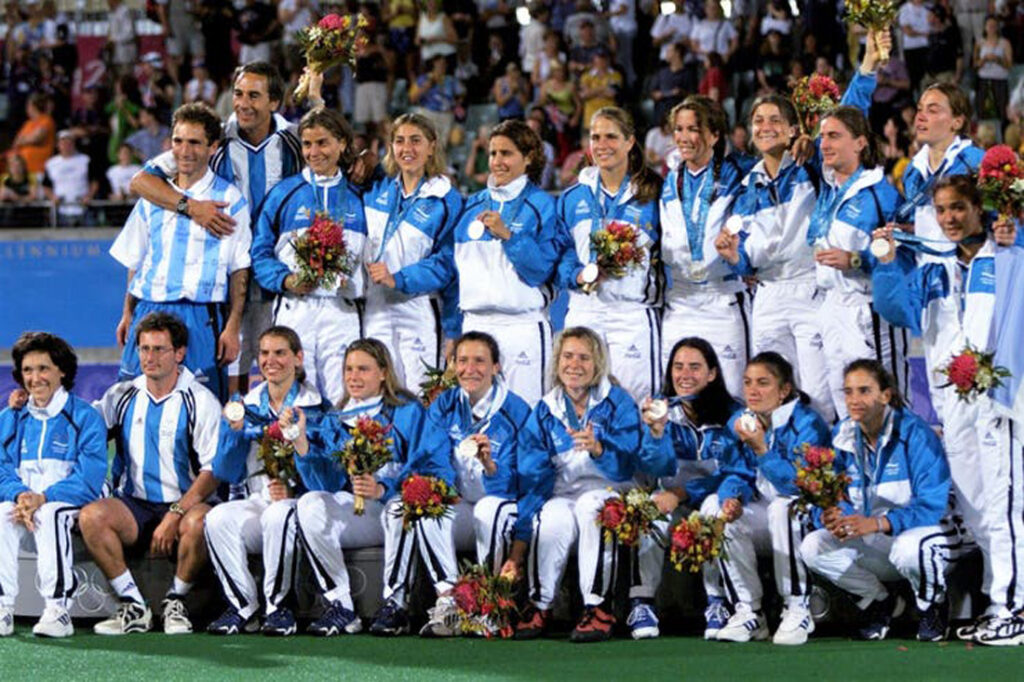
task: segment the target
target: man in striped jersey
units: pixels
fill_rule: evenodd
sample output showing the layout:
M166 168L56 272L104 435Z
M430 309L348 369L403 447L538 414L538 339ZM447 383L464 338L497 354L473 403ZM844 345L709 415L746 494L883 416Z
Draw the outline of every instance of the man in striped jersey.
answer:
M221 421L220 406L214 395L197 381L183 363L190 333L177 317L161 311L140 319L135 334L143 375L110 387L97 406L116 441L117 451L112 473L117 488L114 497L98 500L83 508L78 519L82 536L97 565L103 571L121 602L114 617L95 625L97 634L114 635L148 631L152 626L152 613L125 563L125 551L166 557L176 550L176 573L162 605L164 633L179 634L193 631L183 599L208 558L204 537L204 517L211 507L208 501L219 483L212 472Z
M109 252L129 269L128 286L122 318L117 327L117 342L124 347L119 378L125 380L139 375L139 359L135 347L134 321L153 311L166 311L178 316L190 330L190 343L183 363L221 399L226 397L226 380L223 367L237 358L250 261L249 204L238 188L209 169L209 161L217 147L221 129L215 113L203 104L187 104L176 110L173 121L172 152L178 170L171 182L189 197L226 203L226 210L236 223L233 234L220 238L210 234L197 222L144 199L139 201ZM230 310L225 321L222 306L230 295Z
M265 196L280 180L298 172L303 164L300 145L294 126L276 112L284 96L284 82L275 66L266 62L253 62L237 67L233 81L233 114L223 126L223 141L210 163L214 173L239 187L249 204L253 219ZM131 188L133 192L159 206L188 216L217 237L227 237L238 229L232 217L223 211L229 207L223 202L195 199L180 192L167 180L178 171L172 154L164 153L149 162L132 180ZM252 285L242 324L239 357L230 367L230 393L245 392L249 369L258 352L258 337L271 323L270 296Z

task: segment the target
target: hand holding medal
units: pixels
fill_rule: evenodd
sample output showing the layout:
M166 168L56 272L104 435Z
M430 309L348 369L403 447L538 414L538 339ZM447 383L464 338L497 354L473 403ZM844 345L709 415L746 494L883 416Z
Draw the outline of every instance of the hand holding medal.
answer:
M504 222L499 211L490 210L481 212L473 222L471 222L468 228L468 236L475 240L480 239L483 235L483 229L489 231L492 235L501 240L508 240L511 236L511 232L507 227Z
M873 239L869 247L872 255L882 263L890 263L895 259L896 251L896 245L894 237L895 223L890 223L885 226L874 230L872 235Z
M487 475L493 475L497 470L497 466L492 457L491 445L489 439L485 434L479 433L475 433L469 435L459 442L456 451L458 456L462 459L468 460L475 457L482 465Z
M663 436L668 414L668 402L663 399L655 399L649 398L644 401L642 407L641 414L643 422L649 427L652 434L655 438L659 438Z

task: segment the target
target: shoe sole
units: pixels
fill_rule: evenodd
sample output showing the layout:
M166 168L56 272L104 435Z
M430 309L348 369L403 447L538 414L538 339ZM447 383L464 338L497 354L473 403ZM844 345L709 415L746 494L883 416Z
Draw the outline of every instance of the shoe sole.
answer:
M660 635L660 628L656 627L645 627L632 630L631 635L634 640L651 639L658 638Z
M404 635L410 633L410 628L408 625L400 628L390 629L373 629L371 626L370 633L371 635L383 637L394 637Z
M1005 647L1018 646L1024 643L1024 633L1013 637L987 640L982 638L978 638L974 640L977 643L987 646Z
M266 636L271 637L285 637L294 635L297 631L297 625L292 625L291 627L284 629L262 629L261 633Z
M114 631L94 630L94 634L105 636L119 636L138 633L145 633L151 631L151 627L142 628L138 627L134 627L124 630Z
M52 639L57 639L69 637L73 636L74 631L73 629L69 631L64 631L59 633L45 632L38 632L35 630L33 630L33 635L37 637Z

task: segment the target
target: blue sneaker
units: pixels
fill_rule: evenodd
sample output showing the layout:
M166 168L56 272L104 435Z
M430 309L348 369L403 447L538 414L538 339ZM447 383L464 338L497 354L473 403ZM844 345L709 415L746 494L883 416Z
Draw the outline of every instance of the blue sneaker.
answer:
M905 605L902 597L890 595L883 600L875 600L864 612L864 623L859 630L860 638L866 640L884 640L889 630L892 619L899 616L903 610Z
M389 599L376 613L370 629L371 634L381 636L395 636L408 633L410 629L410 621L406 610L395 601Z
M281 607L272 612L267 614L262 629L263 635L284 637L294 635L297 631L296 619L290 609Z
M946 639L949 629L949 603L944 599L941 603L931 603L928 608L921 612L917 636L918 641L935 642Z
M259 623L256 617L252 616L247 619L241 616L233 606L229 606L227 610L216 620L209 624L206 631L211 634L225 636L256 632L259 627Z
M708 597L708 605L704 613L706 624L704 635L704 640L715 640L719 631L726 626L731 616L731 613L725 600L719 597Z
M354 634L362 631L362 622L354 612L344 607L338 602L333 602L327 608L321 618L313 623L308 627L307 632L316 636L329 637L344 634Z
M632 599L630 613L625 624L630 628L632 638L636 640L657 638L660 634L658 618L654 609L649 602L639 599Z

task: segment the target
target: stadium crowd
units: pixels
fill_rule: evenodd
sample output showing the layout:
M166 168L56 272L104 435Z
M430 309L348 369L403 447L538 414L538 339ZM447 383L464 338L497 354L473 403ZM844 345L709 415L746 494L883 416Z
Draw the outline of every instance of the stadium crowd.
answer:
M45 611L33 630L39 636L70 636L74 527L121 602L94 630L110 636L150 630L155 618L125 560L135 552L177 558L161 613L165 633L193 631L185 599L207 561L220 579L227 608L209 632L293 635L298 627L289 600L297 554L307 557L327 608L308 628L320 637L360 632L345 564L346 550L384 545L384 601L368 629L379 636L409 632L409 588L421 563L438 595L421 635L450 636L460 632L457 551L526 586L516 638L541 637L574 548L583 607L572 641L607 641L617 625L612 608L621 547L595 523L608 498L643 482L663 515L695 510L724 522L727 552L702 565L707 640L803 645L816 628L808 605L813 581L825 581L848 593L861 614L858 636L879 641L906 604L895 583L909 581L923 642L946 639L951 615L946 575L965 555L981 552L988 605L955 634L985 645L1024 643L1022 490L1021 236L1014 219L986 208L975 174L982 160L969 91L990 110L996 138L1018 134L1005 116L1017 4L999 4L1008 20L911 0L900 9L899 27L817 47L815 38L844 31L832 4L734 3L728 19L717 2L646 8L617 0L603 8L531 5L526 27L504 2L442 6L428 1L418 16L412 2L349 7L370 17L375 37L353 71L312 76L308 111L289 101L302 61L277 24L308 24L311 8L248 2L238 12L207 2L197 17L161 3L153 9L167 32L167 56L142 56L146 104L115 145L118 188L139 198L109 252L129 273L122 317L114 333L123 350L119 381L93 406L73 395L77 358L64 339L27 331L13 345L15 390L0 421L0 635L12 634L19 546L34 544ZM74 127L55 132L56 98L33 91L25 125L55 133L58 154L42 162L67 224L80 222L71 207L101 191ZM650 535L628 551L628 631L636 640L659 636L656 595L667 550ZM849 481L847 498L822 508L800 509L797 468L806 447L831 448ZM844 80L842 102L806 130L787 94L790 78L815 70ZM310 277L317 266L299 247L324 222L341 225L347 257L339 277ZM930 397L942 427L936 431L906 404L908 334L921 336ZM117 0L111 3L111 73L121 72L112 106L130 109L135 59ZM365 436L366 417L388 428L390 461L369 471L339 466L337 456ZM447 515L412 518L413 476L435 476L456 492ZM959 381L967 347L1007 370L1000 387L972 392ZM770 633L757 557L769 557L783 612ZM273 478L265 468L270 429L294 452L294 472ZM456 383L424 406L412 392L448 359ZM476 134L464 160L467 197L446 159L460 147L463 124ZM29 3L30 19L11 36L47 36L45 8ZM932 39L963 45L979 58L939 62ZM629 263L607 260L600 240L628 234ZM227 73L224 36L230 24L239 32L241 65ZM549 308L559 292L568 292L565 329L553 336ZM649 114L621 107L650 93L652 131L634 123ZM490 99L494 118L474 132L468 112ZM61 179L74 173L87 190L61 195ZM249 572L249 554L262 555L263 585ZM117 446L108 478L107 438ZM264 382L248 387L253 362ZM21 43L7 54L35 54Z

